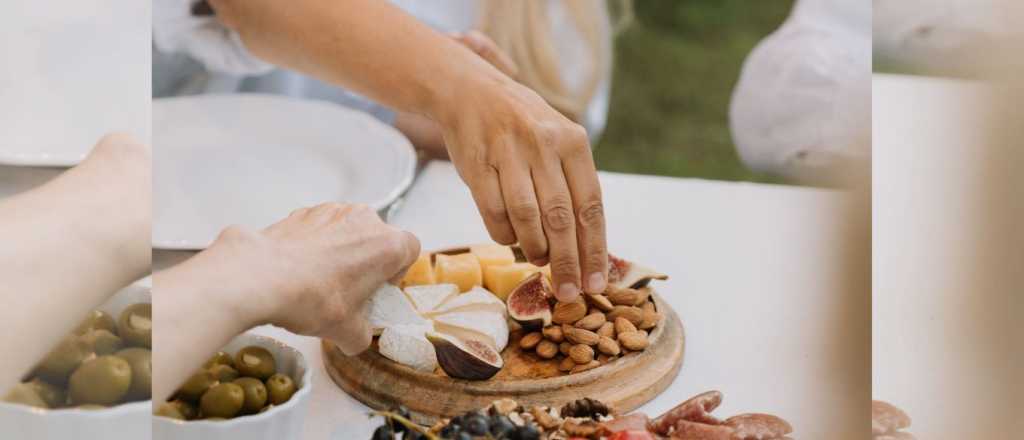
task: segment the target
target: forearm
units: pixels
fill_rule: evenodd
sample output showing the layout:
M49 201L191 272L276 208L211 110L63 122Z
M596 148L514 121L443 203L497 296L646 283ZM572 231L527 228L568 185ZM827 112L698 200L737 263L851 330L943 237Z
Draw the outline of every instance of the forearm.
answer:
M440 127L437 123L421 115L405 112L398 112L395 117L394 126L411 141L416 148L424 152L429 157L435 159L448 159L449 157Z
M436 32L387 2L371 0L326 1L322 0L294 0L284 4L271 0L219 0L211 2L224 22L239 32L248 49L267 61L302 72L345 87L395 109L436 118L457 88L467 88L484 84L503 84L511 80L466 48L449 38Z
M253 298L246 299L246 290L239 286L239 280L246 275L235 273L217 262L221 257L218 249L211 248L177 266L154 274L153 285L154 320L153 345L159 348L153 351L153 402L158 404L164 401L209 357L237 335L258 324L257 313L251 306L260 301Z
M5 389L25 373L77 325L90 309L97 307L116 291L148 273L150 260L150 237L149 170L130 169L144 163L148 167L148 153L142 152L140 157L117 158L125 161L117 166L83 164L36 189L0 202L0 271L0 321L5 322L0 337L0 350L14 355L0 357L0 389ZM25 335L32 335L32 340L26 344ZM126 152L131 155L141 152Z

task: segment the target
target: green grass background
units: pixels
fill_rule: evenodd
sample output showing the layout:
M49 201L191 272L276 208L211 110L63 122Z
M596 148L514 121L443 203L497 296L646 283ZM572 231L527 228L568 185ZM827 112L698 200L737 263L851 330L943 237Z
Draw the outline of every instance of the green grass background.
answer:
M792 6L792 0L636 0L634 4L635 20L616 39L614 76L607 128L594 149L598 169L622 172L726 180L783 183L782 179L749 171L739 160L732 141L728 124L728 111L731 94L746 56L761 39L773 31L784 21Z

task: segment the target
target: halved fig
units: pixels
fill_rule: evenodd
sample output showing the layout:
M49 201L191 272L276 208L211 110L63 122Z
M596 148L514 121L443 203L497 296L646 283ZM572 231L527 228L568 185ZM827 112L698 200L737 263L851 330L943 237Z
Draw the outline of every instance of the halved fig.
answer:
M669 279L667 275L654 271L654 270L614 256L610 254L608 255L609 261L608 288L627 288L638 289L647 286L651 280L664 280Z
M552 317L551 310L552 306L553 292L550 282L542 273L536 272L519 283L509 295L506 301L509 316L527 329L543 327L551 324Z
M472 340L464 341L454 337L440 333L430 332L426 334L427 340L433 343L438 363L448 376L455 378L470 380L485 380L494 376L503 366L503 360L499 353L492 347L480 341Z

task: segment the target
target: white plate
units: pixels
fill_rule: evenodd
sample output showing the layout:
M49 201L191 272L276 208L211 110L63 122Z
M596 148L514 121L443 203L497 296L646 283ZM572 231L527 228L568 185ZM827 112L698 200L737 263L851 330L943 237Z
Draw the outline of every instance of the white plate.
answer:
M150 30L151 14L149 1L127 0L78 0L60 3L28 1L5 3L0 18L0 163L17 165L70 166L79 163L103 134L113 131L127 132L142 139L148 139L150 122L149 104L151 92Z
M153 103L154 177L153 247L167 249L202 249L209 245L224 227L235 224L261 228L280 220L296 209L331 201L366 204L380 211L395 200L411 185L416 163L416 154L410 142L396 130L366 114L324 102L300 100L275 95L237 94L233 95L206 95L160 99Z

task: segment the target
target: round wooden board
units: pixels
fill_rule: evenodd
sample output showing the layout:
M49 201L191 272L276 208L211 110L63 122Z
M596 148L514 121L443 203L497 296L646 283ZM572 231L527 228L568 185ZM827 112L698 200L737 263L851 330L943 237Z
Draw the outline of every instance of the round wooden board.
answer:
M508 347L502 352L504 367L497 375L487 381L469 381L449 378L439 369L431 374L417 371L381 356L374 347L357 356L348 357L329 341L322 341L325 367L334 382L350 395L373 409L384 409L401 405L409 408L415 422L430 425L440 418L453 416L485 407L495 400L506 397L514 399L524 406L541 405L559 407L568 402L585 397L595 398L609 405L618 413L628 413L663 392L675 379L683 361L685 338L682 324L675 312L655 293L651 293L657 308L662 314L662 321L651 331L649 347L641 352L633 352L594 369L574 374L559 373L556 360L544 360L517 347L521 331L511 333Z

